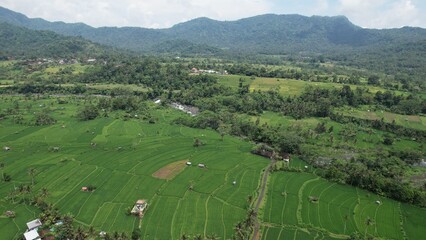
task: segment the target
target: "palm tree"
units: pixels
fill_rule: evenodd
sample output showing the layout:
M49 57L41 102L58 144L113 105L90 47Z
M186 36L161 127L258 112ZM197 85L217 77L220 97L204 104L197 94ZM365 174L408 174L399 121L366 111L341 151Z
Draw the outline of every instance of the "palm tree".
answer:
M112 240L113 239L117 240L120 239L120 234L116 231L115 231L112 236Z
M234 230L236 231L237 235L239 238L240 239L244 239L243 229L243 225L242 222L238 222L235 227Z
M203 236L202 238L201 234L198 234L194 236L194 240L203 240Z
M188 240L189 239L189 235L188 237L185 233L183 234L182 235L180 239L183 240Z
M74 221L74 217L71 213L67 213L67 214L63 216L63 221L64 225L72 225L73 221Z
M128 237L125 232L122 232L120 238L122 240L127 240L128 238Z
M257 213L254 209L250 209L247 216L246 223L248 226L252 226L255 221L257 217Z
M349 217L350 216L346 215L344 217L345 226L344 224L344 233L346 233L347 223L347 222L349 218Z
M250 205L251 204L253 200L253 196L252 195L248 195L247 199L247 203Z
M41 189L41 196L43 197L47 197L49 193L48 189L44 187Z
M367 217L365 224L366 224L365 235L364 233L366 239L366 237L368 229L368 227L374 224L373 220L369 217Z
M95 236L96 235L96 231L93 226L90 226L88 230L89 237L90 236Z
M2 170L1 173L1 179L4 180L4 173L3 168L4 170L5 164L4 163L0 163L0 169Z
M85 239L87 235L83 228L80 227L82 226L79 226L76 231L75 235L75 239L78 240L83 240Z
M28 175L31 177L32 181L32 185L34 186L34 178L37 172L38 171L34 168L30 168L28 171Z
M208 235L205 237L209 240L215 240L219 239L217 235L214 233Z

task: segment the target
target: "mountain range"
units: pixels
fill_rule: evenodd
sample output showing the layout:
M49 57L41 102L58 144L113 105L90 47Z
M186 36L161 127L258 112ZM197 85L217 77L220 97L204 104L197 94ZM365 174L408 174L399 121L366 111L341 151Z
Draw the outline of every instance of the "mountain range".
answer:
M48 30L62 35L80 37L101 44L144 53L188 53L215 54L223 52L240 52L260 54L282 54L306 52L313 53L332 53L342 51L354 50L367 51L373 48L379 49L384 46L398 46L414 43L423 43L426 38L426 29L410 27L383 30L362 28L353 24L345 16L327 17L314 16L308 17L297 15L283 15L267 14L234 21L218 21L207 18L200 18L177 24L170 28L164 29L154 29L131 27L105 27L95 28L82 23L51 22L38 18L29 18L22 14L0 7L0 21L34 30Z

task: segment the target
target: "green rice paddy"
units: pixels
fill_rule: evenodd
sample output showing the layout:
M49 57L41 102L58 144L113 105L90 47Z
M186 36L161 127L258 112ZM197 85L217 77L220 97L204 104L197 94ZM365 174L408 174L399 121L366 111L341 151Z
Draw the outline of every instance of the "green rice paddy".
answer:
M280 172L272 174L269 185L266 202L263 208L262 216L263 224L263 239L331 239L346 238L356 232L363 237L368 236L385 239L421 239L426 233L426 229L422 227L426 219L426 210L404 204L349 186L330 182L308 173Z
M158 121L154 125L140 119L123 120L115 117L121 113L111 113L109 117L84 122L76 120L74 116L82 100L67 99L70 103L58 104L56 99L27 100L19 98L20 108L25 122L31 122L33 112L43 111L48 105L57 123L50 126L34 126L14 124L10 118L0 121L0 147L9 146L11 151L0 151L0 161L5 164L4 172L12 176L12 182L0 182L0 214L8 210L16 211L16 218L12 219L0 216L0 234L2 239L18 239L26 229L25 223L36 218L41 211L25 204L12 204L4 198L19 184L32 184L27 170L34 167L37 171L33 192L38 193L43 187L49 190L47 201L59 209L62 214L71 213L75 218L75 222L87 228L92 225L98 231L130 233L140 227L143 239L178 239L184 234L191 236L200 235L205 236L214 234L221 239L231 239L234 234L234 225L245 218L249 207L248 196L256 197L262 170L268 165L269 160L251 154L252 144L227 135L222 142L220 134L210 130L192 129L171 124L172 120L184 114L171 109L152 106L150 112ZM259 214L263 239L325 239L346 238L354 232L385 239L421 239L426 233L422 226L426 220L426 210L387 199L352 187L329 182L309 173L278 172L270 175L266 198ZM193 163L171 180L164 180L152 177L153 173L169 164L186 159ZM147 199L149 206L143 219L126 215L126 209L133 206L137 199ZM17 97L4 97L0 106L4 109L12 106ZM272 123L279 123L279 117L268 113L261 120ZM294 158L291 166L304 169L305 163ZM82 192L81 187L90 185L96 186L95 192ZM206 145L193 148L194 138L200 139ZM206 169L196 167L200 163L206 164ZM313 196L319 200L314 203L309 200ZM52 147L60 147L58 152L51 151ZM367 226L366 220L371 218L372 224Z

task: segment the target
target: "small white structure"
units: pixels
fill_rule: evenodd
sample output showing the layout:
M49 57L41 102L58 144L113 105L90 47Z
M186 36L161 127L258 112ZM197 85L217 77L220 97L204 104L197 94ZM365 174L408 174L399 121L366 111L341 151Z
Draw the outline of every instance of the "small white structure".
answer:
M306 169L308 169L308 166L306 165L303 167Z
M6 151L10 151L12 149L9 147L5 146L3 149Z
M40 220L38 219L36 219L32 221L27 223L28 231L30 231L39 227L43 225L42 224Z
M103 238L105 237L107 233L105 231L101 231L99 234L100 237Z
M232 184L235 185L236 185L237 182L235 181L234 180Z
M144 214L144 210L145 211L147 207L147 203L146 200L138 200L135 205L131 211L132 214L135 214L140 216L141 218Z
M379 205L381 204L381 201L377 200L375 203Z
M161 99L157 99L153 102L156 104L160 104L161 103Z
M200 164L202 163L198 164L198 167L203 168L205 168L205 164Z
M28 240L32 240L41 239L36 229L29 231L25 233L24 234L25 239Z
M191 166L192 164L192 163L188 161L189 162L186 162L187 167L188 166Z

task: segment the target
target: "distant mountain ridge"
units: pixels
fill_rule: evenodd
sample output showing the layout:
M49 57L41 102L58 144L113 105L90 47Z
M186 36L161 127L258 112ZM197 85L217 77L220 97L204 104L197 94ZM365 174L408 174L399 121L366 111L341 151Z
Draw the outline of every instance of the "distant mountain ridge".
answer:
M222 51L243 51L249 53L280 54L301 52L324 53L347 49L362 49L372 47L378 47L384 44L396 44L422 41L426 39L426 29L407 27L397 29L378 30L362 28L353 24L345 16L327 17L314 16L308 17L297 15L282 15L268 14L232 21L219 21L206 18L197 18L166 29L152 29L132 27L105 27L95 28L82 23L76 23L50 22L39 18L31 19L22 14L0 7L0 21L36 30L48 30L68 36L79 36L95 42L107 45L140 52L160 52L215 53Z
M4 22L0 22L0 58L9 57L39 58L44 57L93 57L105 54L107 51L111 51L113 50L101 46L80 37L73 37L65 36L49 31L41 31L33 30Z

